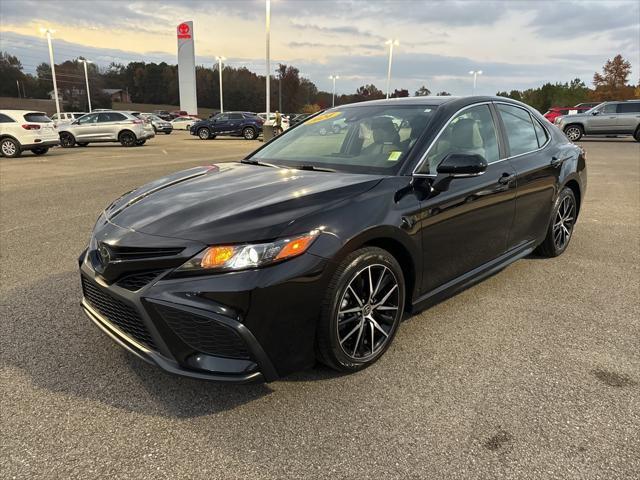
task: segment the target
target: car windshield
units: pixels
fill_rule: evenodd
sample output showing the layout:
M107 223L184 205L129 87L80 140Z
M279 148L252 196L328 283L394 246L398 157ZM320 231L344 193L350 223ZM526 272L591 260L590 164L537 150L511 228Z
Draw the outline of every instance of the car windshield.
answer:
M276 139L254 154L251 159L287 167L316 167L354 173L392 174L396 172L417 140L427 127L437 106L423 105L368 105L332 109L310 119Z

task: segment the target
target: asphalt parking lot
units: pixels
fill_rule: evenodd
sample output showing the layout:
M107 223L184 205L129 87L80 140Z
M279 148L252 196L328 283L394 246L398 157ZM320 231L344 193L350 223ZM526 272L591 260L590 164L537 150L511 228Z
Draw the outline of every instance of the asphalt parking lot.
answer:
M181 131L132 149L109 144L69 150L55 149L41 158L27 153L20 159L0 159L1 263L1 405L0 478L411 478L446 479L464 478L583 479L638 478L640 463L640 144L630 139L584 140L588 156L589 186L572 242L566 253L557 259L526 258L474 287L404 322L391 349L375 366L353 376L339 376L321 366L270 384L226 386L169 376L129 355L94 327L81 311L76 258L84 247L99 211L123 192L172 171L213 162L237 160L260 143L236 139L200 141Z

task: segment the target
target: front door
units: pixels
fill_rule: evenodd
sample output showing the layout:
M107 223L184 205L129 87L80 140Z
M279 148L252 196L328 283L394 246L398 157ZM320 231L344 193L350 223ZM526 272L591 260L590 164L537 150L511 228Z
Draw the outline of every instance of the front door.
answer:
M597 115L593 115L586 121L586 133L597 134L606 134L615 131L618 119L617 106L615 103L607 103L597 111Z
M422 201L420 219L422 231L423 261L423 271L422 294L430 292L442 287L505 253L507 248L507 241L515 211L515 172L506 156L505 151L499 139L495 112L489 103L468 107L457 114L442 131L427 153L426 158L417 173L435 176L438 164L450 153L478 154L483 156L488 164L487 170L479 176L452 179L447 189Z
M229 128L229 114L220 114L214 118L213 127L214 134L223 134L228 132Z
M97 128L98 113L83 115L78 121L77 119L78 125L73 129L75 136L77 142L81 142L91 140L93 139L95 134L96 134Z

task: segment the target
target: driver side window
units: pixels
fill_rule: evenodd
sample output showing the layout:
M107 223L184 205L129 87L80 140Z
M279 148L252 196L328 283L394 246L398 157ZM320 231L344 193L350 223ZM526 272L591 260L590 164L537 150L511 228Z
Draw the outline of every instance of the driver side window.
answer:
M465 110L454 117L431 146L424 162L418 173L425 174L435 174L438 166L444 158L453 153L470 154L479 154L490 164L499 160L499 153L496 130L491 112L488 105L479 105Z
M78 124L82 125L84 124L95 123L97 119L98 115L99 114L90 114L88 115L83 116L79 119L78 120Z

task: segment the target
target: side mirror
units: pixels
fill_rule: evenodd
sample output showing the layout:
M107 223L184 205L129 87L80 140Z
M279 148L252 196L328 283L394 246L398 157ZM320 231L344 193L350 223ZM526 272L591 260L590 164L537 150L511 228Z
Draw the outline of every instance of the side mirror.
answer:
M487 163L483 156L478 154L473 154L451 153L445 157L437 168L437 173L440 175L446 175L452 177L466 177L479 175L485 172L487 167Z
M594 111L593 110L592 115L594 115L594 116L599 114L600 112L601 111L596 111L598 110Z

